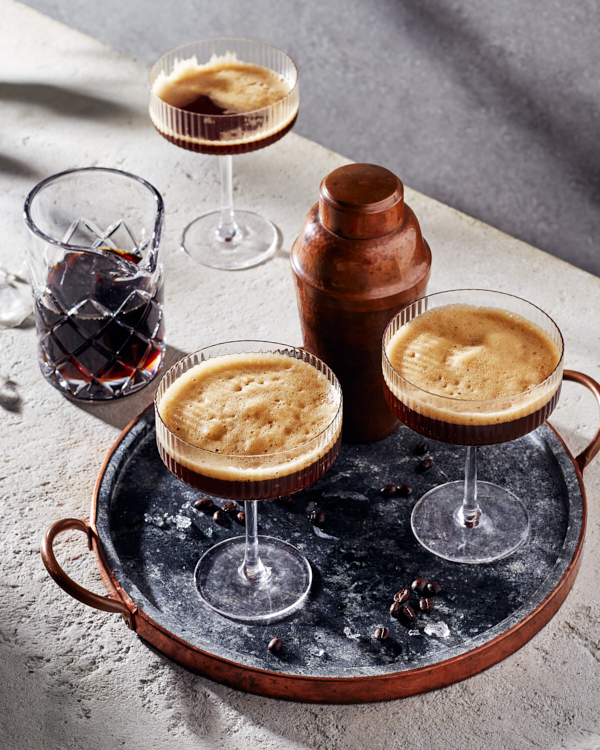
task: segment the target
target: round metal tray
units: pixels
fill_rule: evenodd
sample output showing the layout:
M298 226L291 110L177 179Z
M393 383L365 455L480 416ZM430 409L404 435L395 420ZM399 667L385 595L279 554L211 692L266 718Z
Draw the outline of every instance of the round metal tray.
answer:
M430 441L431 470L421 473L415 447L423 438L403 427L384 441L359 445L344 444L332 469L317 483L290 498L259 503L259 533L285 538L303 550L313 566L314 585L305 607L286 620L269 625L244 625L227 620L203 605L194 589L194 568L200 555L213 544L244 531L233 519L223 528L193 506L199 494L173 477L160 460L155 444L154 413L150 408L128 427L113 448L98 479L90 523L66 518L49 528L42 549L45 564L59 585L86 604L121 613L141 638L180 664L220 682L250 692L284 699L331 703L388 700L442 687L482 671L517 650L547 623L565 599L578 570L586 523L586 504L581 472L600 447L599 435L576 460L548 424L515 442L480 449L479 478L500 482L524 500L530 512L531 532L524 546L508 558L486 565L461 565L436 558L417 543L410 530L410 513L416 499L438 483L463 476L464 449ZM52 550L53 538L69 527L86 531L111 599L102 598L79 587L58 567ZM393 595L419 576L443 586L430 614L419 614L409 628L389 616ZM383 498L379 490L388 483L409 483L414 493L407 498ZM595 382L579 373L566 372L565 377L588 386L600 401L600 390ZM326 516L321 527L312 525L310 514L318 506ZM284 646L276 656L266 648L272 637L278 637ZM388 639L374 639L376 627L388 627ZM418 610L418 597L413 594L410 603Z

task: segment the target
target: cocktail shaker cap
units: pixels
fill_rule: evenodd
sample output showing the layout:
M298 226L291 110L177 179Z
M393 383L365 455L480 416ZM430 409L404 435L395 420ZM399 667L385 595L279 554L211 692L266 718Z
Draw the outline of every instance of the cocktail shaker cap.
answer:
M330 231L340 236L350 239L375 239L391 233L402 221L404 210L403 185L397 176L385 168L378 165L359 163L346 165L333 171L322 180L320 187L319 213L322 224Z

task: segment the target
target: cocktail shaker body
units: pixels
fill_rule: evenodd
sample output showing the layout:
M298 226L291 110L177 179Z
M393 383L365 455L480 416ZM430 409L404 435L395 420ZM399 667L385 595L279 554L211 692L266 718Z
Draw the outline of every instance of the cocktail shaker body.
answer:
M397 177L382 167L366 164L353 164L335 170L321 182L319 202L309 212L291 252L291 264L296 286L304 348L320 357L332 368L341 382L344 400L343 439L350 442L365 442L384 438L397 428L397 420L389 408L384 397L381 361L381 339L387 323L401 309L425 293L431 266L431 251L423 238L415 213L403 202L403 185Z

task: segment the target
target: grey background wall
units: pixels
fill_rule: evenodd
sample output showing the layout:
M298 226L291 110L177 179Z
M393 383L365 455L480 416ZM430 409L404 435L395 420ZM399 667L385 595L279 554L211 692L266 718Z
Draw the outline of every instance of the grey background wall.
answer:
M149 64L171 48L195 39L219 36L243 36L269 42L286 50L298 63L301 83L301 113L295 131L354 160L382 164L396 173L408 185L592 273L600 275L600 4L595 0L331 0L218 0L104 0L100 4L83 0L25 0L28 5Z

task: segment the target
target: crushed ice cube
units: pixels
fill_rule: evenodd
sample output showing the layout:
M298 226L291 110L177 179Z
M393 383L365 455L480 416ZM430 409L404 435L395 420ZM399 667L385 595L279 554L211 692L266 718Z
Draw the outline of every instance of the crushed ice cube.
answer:
M408 634L411 636L418 636L420 635L420 631L417 629L412 629L408 631Z
M349 639L356 640L360 639L360 634L358 633L353 632L349 627L345 627L343 632Z
M427 635L439 637L446 638L450 635L450 631L446 623L440 621L439 623L429 623L425 626L424 631Z
M166 527L165 519L165 515L158 512L152 514L146 513L144 515L144 522L148 524L156 526L158 528L162 529Z
M0 327L11 328L19 325L32 313L32 307L29 290L23 285L17 285L12 279L12 275L2 272L0 279Z
M177 515L168 519L176 526L177 530L184 531L190 528L192 523L191 518L181 515Z

